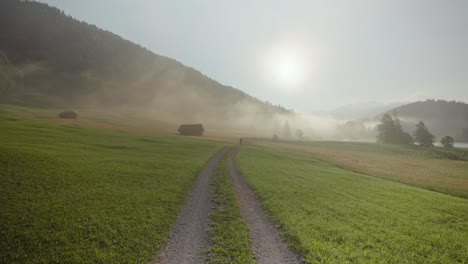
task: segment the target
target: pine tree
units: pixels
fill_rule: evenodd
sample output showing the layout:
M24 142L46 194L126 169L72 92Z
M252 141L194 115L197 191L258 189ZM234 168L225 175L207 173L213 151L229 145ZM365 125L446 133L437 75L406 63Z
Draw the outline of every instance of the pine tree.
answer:
M377 127L378 132L377 137L378 142L389 144L412 144L413 140L410 134L403 131L400 121L396 112L394 112L393 117L388 114L386 114L382 117L381 122Z
M377 140L382 143L393 143L393 137L392 139L395 129L395 125L393 120L389 114L384 114L382 118L381 117L381 122L377 127L378 134L377 135Z
M416 126L416 130L414 133L414 138L417 143L421 146L427 147L431 147L435 141L435 139L434 135L431 134L428 129L422 121L420 121Z

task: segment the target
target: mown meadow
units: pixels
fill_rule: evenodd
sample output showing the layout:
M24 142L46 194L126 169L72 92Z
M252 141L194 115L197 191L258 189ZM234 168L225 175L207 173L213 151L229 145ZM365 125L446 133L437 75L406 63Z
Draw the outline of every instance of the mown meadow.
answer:
M253 144L289 150L313 155L314 157L347 170L379 177L452 195L468 198L468 149L445 149L441 147L426 148L415 146L390 145L373 143L355 142L311 141L277 141L256 139L250 140Z
M18 118L12 116L0 115L0 263L144 263L153 259L167 240L171 225L175 222L179 210L199 171L209 159L225 143L197 140L173 136L152 136L130 133L122 131L91 128Z
M276 148L251 146L242 148L236 161L248 183L255 191L261 200L264 207L280 230L290 246L304 257L305 263L466 263L468 259L468 199L461 198L347 170L318 159L312 153Z

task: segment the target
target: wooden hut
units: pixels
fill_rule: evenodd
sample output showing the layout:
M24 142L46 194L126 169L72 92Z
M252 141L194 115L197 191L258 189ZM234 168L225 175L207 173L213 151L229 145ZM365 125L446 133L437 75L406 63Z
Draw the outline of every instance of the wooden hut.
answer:
M64 111L60 113L59 114L59 118L66 119L76 119L78 117L77 113L76 113L72 111Z
M204 131L203 125L201 124L181 124L178 130L178 131L181 135L196 136L202 136Z

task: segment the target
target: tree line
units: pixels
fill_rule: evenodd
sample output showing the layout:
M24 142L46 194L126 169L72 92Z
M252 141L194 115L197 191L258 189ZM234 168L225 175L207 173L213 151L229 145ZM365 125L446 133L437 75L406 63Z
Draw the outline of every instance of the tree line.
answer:
M430 123L430 131L439 138L445 135L451 135L457 142L468 142L468 104L458 101L433 100L429 99L428 100L415 102L403 105L393 109L392 111L396 111L400 117L406 117L417 120L423 120L426 124ZM401 120L402 126L406 131L413 131L415 123L410 123L409 120ZM383 116L379 115L376 119L377 122Z
M389 144L395 144L408 145L416 143L421 146L426 147L432 147L436 141L435 137L429 130L422 120L416 124L416 128L412 135L411 135L403 130L401 124L400 120L396 111L392 115L388 114L384 114L381 119L380 123L377 127L377 141L382 143ZM440 143L445 147L452 148L454 143L454 139L450 136L445 136L441 138Z

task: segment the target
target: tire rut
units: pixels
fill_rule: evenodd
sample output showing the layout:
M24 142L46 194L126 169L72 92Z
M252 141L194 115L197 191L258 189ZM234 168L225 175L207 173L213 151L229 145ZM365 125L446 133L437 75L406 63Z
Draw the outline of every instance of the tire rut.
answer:
M209 225L211 210L211 198L213 191L210 183L215 171L216 165L222 156L226 153L227 149L224 148L215 154L199 174L193 189L188 196L179 214L177 221L172 227L168 243L166 247L155 262L159 264L173 264L204 263L206 257L204 251L208 244L208 239L207 232Z
M252 246L256 259L259 264L272 264L297 263L301 263L301 258L292 251L282 239L278 231L262 209L261 204L254 193L243 179L243 177L235 165L235 158L240 148L238 147L233 149L229 155L229 169L234 188L237 194L242 214L247 223L252 241Z

